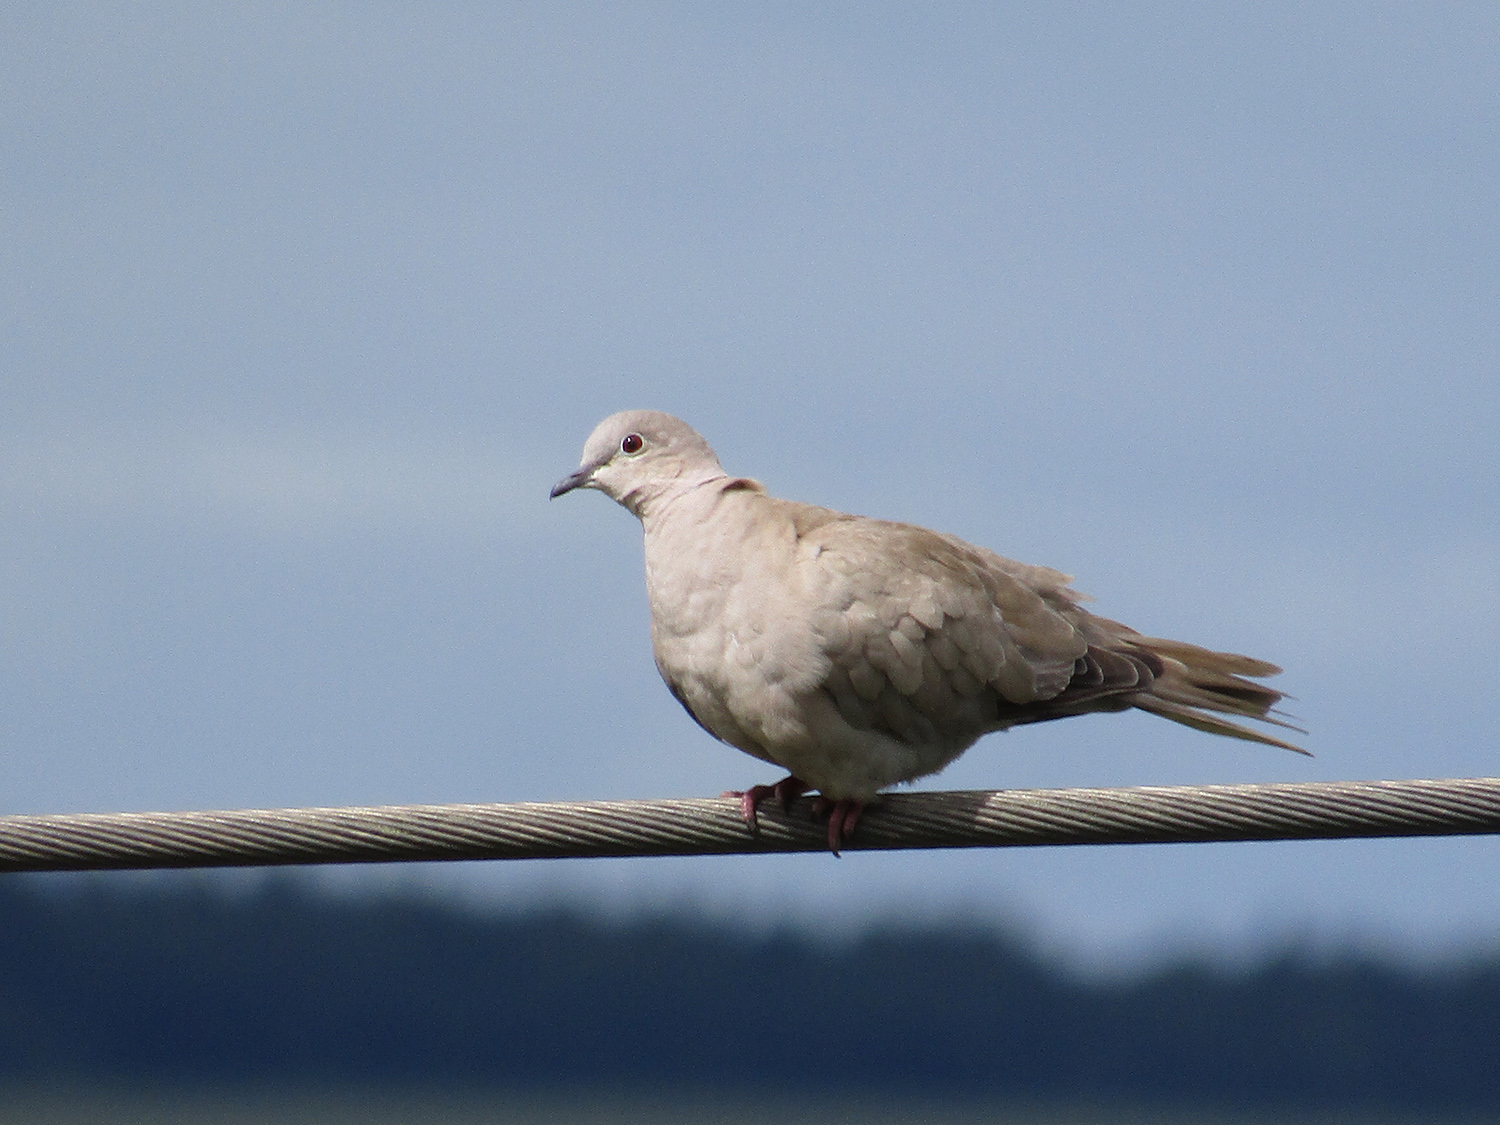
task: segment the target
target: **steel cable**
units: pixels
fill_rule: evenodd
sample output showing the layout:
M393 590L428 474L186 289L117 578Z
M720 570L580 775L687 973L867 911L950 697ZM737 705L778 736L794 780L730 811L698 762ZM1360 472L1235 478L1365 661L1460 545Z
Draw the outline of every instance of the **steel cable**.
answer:
M736 798L654 800L0 816L0 872L499 859L726 854L825 850L826 834L805 797L785 811L767 802L754 832L741 820ZM1500 833L1500 778L1034 790L911 792L885 795L867 812L847 850L1312 839Z

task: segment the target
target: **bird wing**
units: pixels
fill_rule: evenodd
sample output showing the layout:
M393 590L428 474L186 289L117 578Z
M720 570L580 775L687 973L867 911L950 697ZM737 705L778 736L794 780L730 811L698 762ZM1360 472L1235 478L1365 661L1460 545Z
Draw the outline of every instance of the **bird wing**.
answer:
M1084 613L1060 572L1013 562L952 537L915 526L846 515L804 505L788 505L797 536L796 567L812 626L830 665L824 688L845 720L859 729L880 729L905 741L969 742L987 730L1010 724L1016 711L1048 701L1066 692L1090 651Z

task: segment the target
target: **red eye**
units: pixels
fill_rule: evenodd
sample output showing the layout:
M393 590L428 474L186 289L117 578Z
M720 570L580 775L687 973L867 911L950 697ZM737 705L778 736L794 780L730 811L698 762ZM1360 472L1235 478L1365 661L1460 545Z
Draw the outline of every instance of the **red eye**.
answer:
M621 451L627 454L634 454L640 451L645 444L643 439L639 433L630 433L623 438L620 447Z

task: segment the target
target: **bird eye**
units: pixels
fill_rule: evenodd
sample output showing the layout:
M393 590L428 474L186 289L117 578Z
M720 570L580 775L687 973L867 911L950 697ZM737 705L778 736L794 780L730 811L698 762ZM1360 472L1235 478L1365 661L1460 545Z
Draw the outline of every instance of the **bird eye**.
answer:
M628 455L638 453L644 446L644 441L640 434L636 433L630 433L623 438L621 442L620 448L622 452Z

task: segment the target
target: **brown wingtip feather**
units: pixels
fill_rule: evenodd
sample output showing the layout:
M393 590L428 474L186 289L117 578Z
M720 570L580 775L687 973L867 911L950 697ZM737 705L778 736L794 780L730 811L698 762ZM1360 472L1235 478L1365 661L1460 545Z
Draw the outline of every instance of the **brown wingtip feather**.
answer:
M1132 643L1163 656L1176 659L1194 670L1212 671L1230 675L1262 678L1280 674L1284 669L1272 663L1239 654L1219 652L1189 643L1154 637L1136 636L1129 638Z

